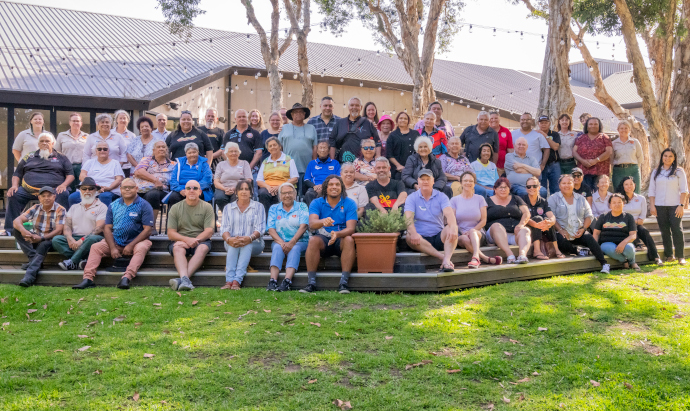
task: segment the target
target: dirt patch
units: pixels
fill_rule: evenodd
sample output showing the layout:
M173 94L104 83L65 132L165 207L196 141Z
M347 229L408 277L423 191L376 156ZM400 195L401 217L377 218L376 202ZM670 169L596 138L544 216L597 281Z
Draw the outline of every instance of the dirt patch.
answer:
M253 357L249 358L248 363L251 365L256 364L260 364L265 367L269 367L274 365L280 362L281 361L277 358L279 357L271 356L267 356L269 357Z
M481 304L481 300L479 298L475 298L464 302L465 305L474 305Z
M690 304L690 302L682 298L687 298L678 295L672 294L665 294L661 293L656 296L656 297L661 300L672 304L681 305L686 305Z
M297 364L289 364L284 368L284 372L292 373L301 371L303 367Z
M390 374L391 376L399 378L402 377L402 374L400 370L396 368L390 368Z
M650 275L654 275L660 277L668 277L668 275L664 270L660 269L656 269L648 273Z
M644 349L644 351L648 354L655 356L660 356L665 354L664 350L663 349L648 342L638 341L636 341L633 345L633 346Z
M339 366L348 368L353 366L355 364L344 360L339 363Z
M371 307L372 309L377 310L397 310L409 307L412 307L408 305L407 306L402 304L378 304L380 305L375 305Z
M349 389L354 388L356 387L350 383L349 380L350 382L349 378L346 377L336 383L339 385Z
M607 330L619 332L634 333L639 333L648 331L648 328L645 326L637 325L632 323L626 322L620 322L607 328L609 329Z

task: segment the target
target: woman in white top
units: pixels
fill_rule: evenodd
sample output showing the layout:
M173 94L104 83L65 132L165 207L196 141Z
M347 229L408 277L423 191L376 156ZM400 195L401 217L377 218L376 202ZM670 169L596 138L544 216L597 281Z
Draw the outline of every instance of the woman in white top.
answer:
M107 142L102 141L96 144L95 150L97 157L89 160L83 164L81 172L78 180L83 181L87 176L93 178L98 186L98 198L104 205L109 206L111 202L120 197L120 185L124 179L124 175L119 162L110 158L109 153L110 148ZM81 193L78 191L69 196L69 203L70 207L81 202Z
M95 121L97 125L97 131L88 136L84 148L82 164L91 159L96 157L96 152L95 148L97 143L103 141L107 142L110 148L109 152L110 158L120 162L121 165L127 161L126 151L127 147L122 136L111 129L112 119L108 113L103 113L96 116Z
M83 156L83 150L87 140L88 134L80 130L83 124L81 115L75 112L70 114L69 119L70 130L59 133L56 139L55 150L62 153L69 159L72 164L74 175L76 178L80 175ZM71 186L71 191L75 193L78 180L75 178Z
M12 152L17 162L18 163L23 157L29 153L32 153L38 150L38 137L44 129L44 118L41 112L36 111L32 113L29 119L30 124L30 128L19 133L15 139L12 148Z
M578 133L572 130L572 119L570 115L565 113L559 117L557 129L561 139L559 150L559 161L561 169L561 174L571 174L572 168L576 167L576 163L573 154L573 149L575 141L578 135Z
M647 256L650 261L654 261L658 265L664 265L663 261L659 257L656 245L648 230L643 225L645 219L647 215L647 201L645 197L635 192L636 188L633 176L625 176L615 190L624 196L626 200L624 206L623 211L631 215L635 218L637 229L637 238L635 243L638 250L642 250L642 242L647 248Z
M114 115L115 121L115 132L121 136L125 144L126 149L132 141L136 139L136 135L131 131L126 128L130 122L130 116L126 111L122 110L117 110ZM130 170L132 166L128 160L122 164L122 168L126 178L130 177Z
M632 176L639 195L640 179L640 175L639 164L643 164L644 160L642 146L638 140L630 136L631 132L631 124L626 119L619 122L617 130L620 137L612 142L613 150L613 161L612 181L614 188L619 186L624 177Z
M666 261L671 262L677 258L680 265L685 265L684 252L684 238L681 224L684 213L683 207L688 195L688 187L685 171L677 165L677 156L675 150L671 148L667 148L662 152L658 168L651 173L648 195L650 202L650 215L656 216L661 233ZM675 246L675 258L673 251Z
M591 203L592 212L594 216L594 220L601 215L608 213L610 210L609 203L609 199L613 193L608 192L610 185L610 181L608 175L600 175L597 181L597 186L598 190L592 194L592 200L592 205ZM594 222L591 225L593 228Z

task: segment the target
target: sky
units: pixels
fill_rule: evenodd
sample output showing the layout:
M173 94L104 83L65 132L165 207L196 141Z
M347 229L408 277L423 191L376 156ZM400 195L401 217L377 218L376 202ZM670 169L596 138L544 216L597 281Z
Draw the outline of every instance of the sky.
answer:
M466 5L461 13L462 21L474 25L472 33L465 27L454 37L450 51L444 54L437 54L436 58L441 59L504 68L510 68L534 72L542 72L545 45L541 40L541 34L547 35L546 21L530 18L527 8L523 4L513 5L507 0L466 0ZM156 8L157 0L121 0L104 2L91 0L8 0L21 3L55 7L160 21L164 20L161 10ZM207 12L196 19L195 26L245 33L255 33L253 27L247 23L245 9L239 0L201 0L201 8ZM372 50L381 49L374 42L370 33L358 22L352 22L342 36L337 37L327 32L320 33L318 27L314 27L309 35L309 41ZM625 61L625 47L622 37L586 36L585 40L594 58L611 59ZM270 27L270 2L266 0L254 0L255 11L264 28ZM323 18L312 0L312 24L320 22ZM582 61L582 57L576 48L570 51L570 62ZM476 26L485 26L514 31L510 34L499 31L494 37L492 29L481 29ZM290 27L286 19L279 27ZM516 31L524 32L523 40ZM642 49L643 56L647 56L647 50Z

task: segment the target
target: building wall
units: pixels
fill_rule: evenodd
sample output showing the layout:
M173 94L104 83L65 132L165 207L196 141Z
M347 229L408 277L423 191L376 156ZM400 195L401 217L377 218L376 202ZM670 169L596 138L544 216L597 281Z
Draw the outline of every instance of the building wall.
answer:
M213 107L217 109L219 113L219 117L228 117L227 108L227 95L226 88L228 85L228 78L224 77L197 89L191 91L181 97L175 99L173 102L178 103L179 107L174 111L165 105L158 106L149 111L165 114L171 117L179 117L181 111L188 110L192 112L194 118L199 118L201 125L207 109Z

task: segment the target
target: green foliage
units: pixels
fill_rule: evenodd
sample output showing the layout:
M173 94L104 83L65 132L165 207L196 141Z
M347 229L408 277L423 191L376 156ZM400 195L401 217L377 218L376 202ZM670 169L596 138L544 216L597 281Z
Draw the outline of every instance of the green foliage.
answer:
M201 0L157 0L165 18L166 23L169 27L171 33L183 37L190 38L193 26L193 20L199 15L207 13L198 7Z
M406 229L408 225L407 219L405 217L399 209L384 214L378 210L368 210L362 223L358 227L357 231L361 233L396 233Z
M613 0L575 0L573 8L573 18L582 23L586 23L590 32L596 35L602 34L608 36L617 36L622 34L621 29L621 24L617 14ZM666 14L673 2L679 2L679 0L626 0L627 4L632 16L637 31L641 32L645 30L656 26L665 19ZM661 26L656 30L662 30ZM679 20L675 15L674 19Z

